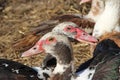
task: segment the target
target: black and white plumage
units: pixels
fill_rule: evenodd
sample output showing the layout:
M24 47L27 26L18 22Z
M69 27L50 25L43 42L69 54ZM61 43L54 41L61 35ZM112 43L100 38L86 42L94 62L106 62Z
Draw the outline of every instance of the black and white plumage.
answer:
M120 59L120 49L115 42L109 39L106 39L104 40L100 42L99 42L94 51L93 55L94 55L92 59L89 60L90 64L88 65L89 69L91 66L91 69L95 69L95 72L93 76L92 80L119 80L119 76L120 72L119 73ZM81 65L77 71L78 72L82 69ZM84 64L84 65L88 63L87 62L85 63ZM84 71L83 72L84 74Z
M4 59L0 59L0 80L47 80L50 76L51 72L52 74L53 69L51 67L47 67L47 68L40 66L42 67L34 67L32 68L23 64L10 60Z
M29 67L20 63L13 61L5 59L0 59L0 80L41 80L38 78L38 74L37 71L36 71Z

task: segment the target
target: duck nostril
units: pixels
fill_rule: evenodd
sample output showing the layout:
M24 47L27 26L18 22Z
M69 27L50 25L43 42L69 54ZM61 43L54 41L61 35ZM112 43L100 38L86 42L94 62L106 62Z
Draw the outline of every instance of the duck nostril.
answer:
M35 47L32 49L36 50L38 48Z
M86 33L83 33L83 35L86 35Z
M67 30L71 30L70 26L69 28L68 26Z
M101 40L97 39L98 42Z
M49 38L49 41L53 41L55 39L53 38Z

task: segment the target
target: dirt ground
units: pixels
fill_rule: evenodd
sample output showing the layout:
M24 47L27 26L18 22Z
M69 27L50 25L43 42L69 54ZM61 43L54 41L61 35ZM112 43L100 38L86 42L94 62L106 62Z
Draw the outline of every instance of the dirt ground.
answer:
M65 14L85 14L89 11L90 7L90 5L89 3L81 5L79 5L79 0L0 0L0 58L3 58L19 62L29 66L36 66L40 65L45 55L46 54L41 54L30 57L25 58L21 58L20 55L20 54L25 51L18 50L17 52L13 47L13 44L20 39L27 35L27 34L31 28L36 27L43 21L50 19L53 15L54 16ZM89 51L89 45L82 43L73 43L73 47L74 51L76 65L78 65L91 57L91 55Z

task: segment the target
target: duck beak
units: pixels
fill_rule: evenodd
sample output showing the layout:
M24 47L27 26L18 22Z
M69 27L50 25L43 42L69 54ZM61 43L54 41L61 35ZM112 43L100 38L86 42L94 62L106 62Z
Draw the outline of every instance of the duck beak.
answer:
M81 0L79 4L81 5L82 4L90 1L92 0Z
M37 44L31 48L23 53L22 53L21 57L26 57L34 55L40 53L44 52L44 49L41 47L42 45Z
M78 28L76 28L77 35L76 33L75 39L79 41L88 43L93 44L98 42L98 40L94 37L90 35L84 31Z

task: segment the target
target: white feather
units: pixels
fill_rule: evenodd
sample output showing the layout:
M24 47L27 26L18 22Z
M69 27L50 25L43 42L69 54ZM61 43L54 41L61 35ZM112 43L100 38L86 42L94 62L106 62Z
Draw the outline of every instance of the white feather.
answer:
M34 67L32 68L38 72L38 77L43 80L46 80L45 76L42 74L44 73L48 74L50 76L52 73L52 69L44 69L40 67Z
M105 8L104 12L102 13L99 19L96 23L94 27L93 34L93 36L98 38L98 37L102 36L105 32L110 32L114 30L115 30L116 27L119 26L120 13L120 9L119 11L120 7L119 3L120 5L120 0L107 0L105 4L106 5Z
M96 69L89 69L89 66L88 68L81 72L78 72L77 75L78 75L76 79L74 80L92 80L94 74Z

